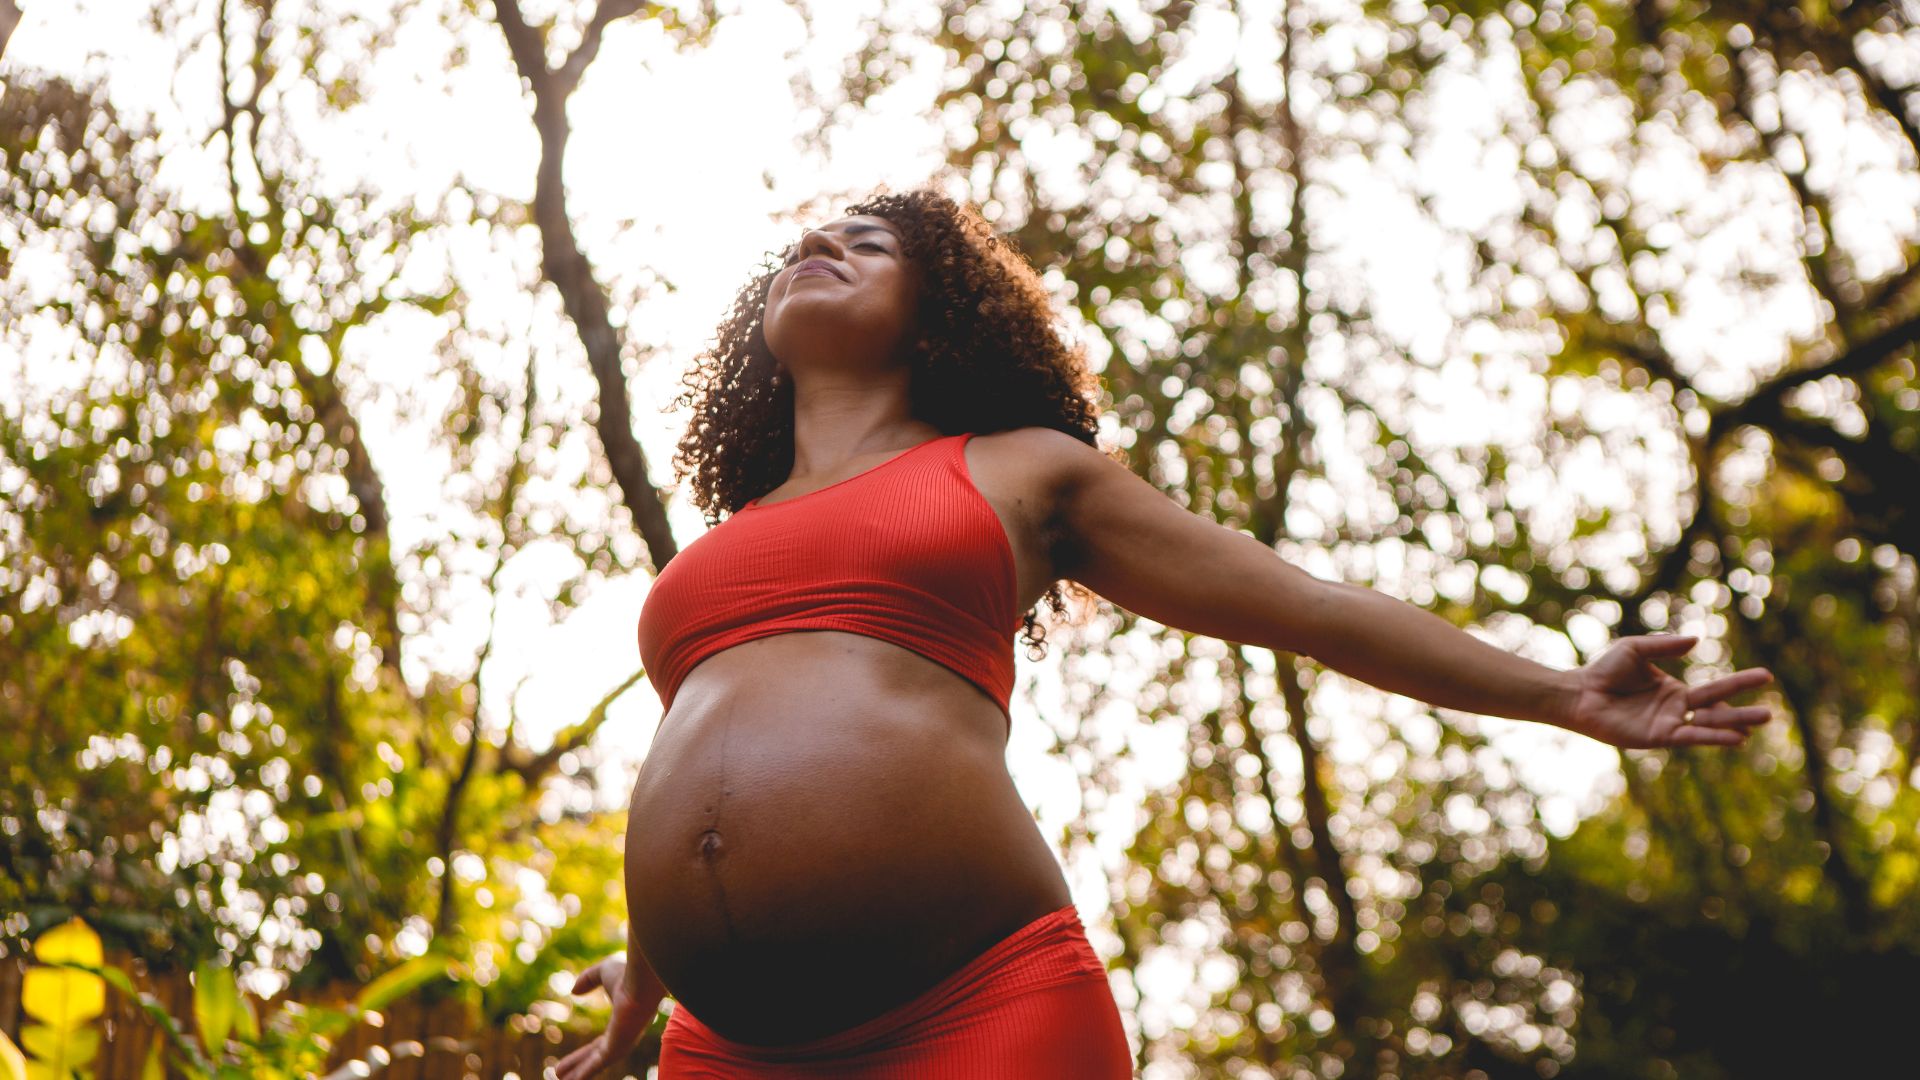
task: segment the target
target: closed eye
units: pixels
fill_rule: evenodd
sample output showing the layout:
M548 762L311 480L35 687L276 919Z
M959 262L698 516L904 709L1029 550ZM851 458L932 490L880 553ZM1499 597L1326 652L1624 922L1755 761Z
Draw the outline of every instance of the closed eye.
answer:
M884 252L888 250L885 246L875 242L869 241L854 245L855 250L868 249ZM787 253L783 261L784 265L792 265L800 257L797 249Z

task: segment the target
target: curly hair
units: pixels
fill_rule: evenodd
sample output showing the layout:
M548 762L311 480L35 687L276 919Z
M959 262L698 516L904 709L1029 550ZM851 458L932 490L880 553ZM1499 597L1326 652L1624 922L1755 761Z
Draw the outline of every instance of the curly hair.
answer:
M901 232L904 254L923 271L916 325L919 337L909 352L911 414L946 434L987 433L1034 426L1056 429L1096 447L1098 382L1080 345L1069 345L1056 328L1051 298L1029 260L974 209L927 185L892 194L883 187L845 213L883 217ZM794 460L793 382L780 371L763 335L762 320L770 285L793 247L768 255L756 275L741 288L711 347L696 357L674 406L690 406L693 414L673 460L677 481L691 473L693 499L711 525L786 481ZM1031 659L1046 653L1037 604L1025 613L1021 632ZM1066 611L1063 584L1082 601L1090 599L1078 583L1055 581L1041 599L1057 614Z

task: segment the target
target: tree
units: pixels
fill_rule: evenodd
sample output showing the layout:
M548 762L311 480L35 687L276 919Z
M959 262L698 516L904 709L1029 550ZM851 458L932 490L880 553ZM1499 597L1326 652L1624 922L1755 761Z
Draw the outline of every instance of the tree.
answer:
M461 6L402 5L384 22L268 1L156 6L154 28L164 43L203 40L217 56L215 112L185 132L115 106L107 87L28 76L0 99L0 162L9 176L0 221L10 260L33 269L0 289L0 350L30 374L0 396L0 725L26 742L0 762L0 903L29 917L5 922L8 949L77 912L121 947L162 965L226 957L260 978L257 988L359 977L430 945L458 959L483 1009L507 1013L549 994L548 977L621 941L618 815L596 784L594 735L637 671L550 739L527 736L521 695L495 686L500 620L535 603L555 619L643 551L610 510L595 455L578 452L592 402L575 391L557 309L512 325L475 302L476 279L511 265L524 207L460 188L427 195L342 179L313 148L327 125L359 108L367 67L396 35L437 26L450 64L476 27ZM434 516L394 503L393 478L436 468ZM176 188L159 166L200 154L222 184ZM406 447L387 416L428 418L425 444ZM415 343L369 355L374 341Z
M1705 911L1706 937L1746 923L1725 875L1738 860L1792 937L1824 923L1829 897L1860 948L1912 940L1886 926L1909 884L1881 869L1873 905L1866 871L1903 845L1911 716L1911 564L1900 475L1912 465L1911 210L1896 245L1862 259L1819 223L1867 204L1834 189L1807 215L1807 277L1726 273L1733 311L1764 312L1806 283L1837 295L1849 339L1818 342L1805 361L1772 371L1729 355L1719 383L1746 377L1751 393L1705 397L1661 340L1685 312L1720 223L1749 227L1807 200L1806 163L1741 135L1730 71L1765 86L1768 49L1849 103L1849 132L1908 142L1904 94L1871 58L1914 55L1898 5L1665 5L1253 4L1174 2L1124 15L1075 3L1000 8L945 4L890 9L819 108L840 118L895 87L922 58L949 72L927 109L941 118L947 164L1046 274L1106 362L1117 440L1174 499L1257 537L1314 572L1382 587L1564 666L1616 636L1658 627L1707 631L1702 666L1764 664L1776 671L1805 750L1767 741L1742 760L1696 754L1626 754L1627 794L1549 852L1540 806L1469 724L1370 700L1302 658L1257 655L1105 612L1065 660L1072 713L1061 723L1062 750L1087 781L1081 837L1133 765L1098 721L1135 712L1187 732L1184 774L1152 794L1114 891L1124 968L1177 956L1200 972L1195 939L1226 961L1181 1021L1142 1009L1143 1057L1211 1073L1373 1071L1423 1075L1660 1065L1633 1034L1680 1027L1681 1014L1580 995L1586 969L1631 968L1644 954L1619 948L1551 887L1575 875L1613 883L1618 904ZM1782 181L1729 208L1700 186L1662 185L1676 155L1728 176L1744 153ZM1816 730L1848 703L1879 714L1851 748ZM1876 784L1882 802L1836 810L1833 752L1856 770L1854 793ZM1451 394L1516 422L1465 426L1433 403ZM1827 419L1812 424L1783 407L1826 379ZM1686 518L1693 486L1718 488L1724 509ZM1774 414L1796 450L1752 436ZM1432 267L1382 287L1387 260ZM1914 176L1912 154L1900 149L1878 176ZM1714 1029L1689 1065L1712 1060L1730 1033ZM1848 646L1815 644L1843 610ZM1819 623L1791 606L1828 592ZM1377 243L1355 221L1390 219Z
M1776 671L1793 738L1759 748L1743 762L1688 754L1623 762L1629 796L1570 839L1553 882L1588 873L1614 887L1592 904L1661 912L1628 955L1661 959L1631 983L1598 938L1570 924L1556 949L1594 974L1585 1010L1596 1028L1649 1039L1694 1075L1890 1064L1900 1052L1858 977L1912 977L1915 949L1911 881L1920 677L1913 641L1915 538L1908 478L1920 458L1914 343L1920 339L1913 198L1882 198L1883 185L1911 185L1920 151L1913 118L1916 88L1892 75L1914 50L1911 7L1897 3L1783 4L1560 4L1503 13L1485 5L1433 5L1477 55L1514 65L1523 101L1492 141L1520 167L1526 194L1515 231L1478 249L1477 275L1495 295L1522 264L1541 278L1557 349L1549 378L1609 382L1652 407L1652 422L1680 441L1685 504L1646 536L1641 570L1607 589L1623 633L1685 620L1725 634L1730 665L1763 664ZM1797 1031L1848 1030L1849 1039L1776 1042L1765 1062L1744 1053L1731 1016L1685 1004L1709 992L1753 1022L1756 986L1774 992L1756 1015L1779 1015ZM1766 238L1726 258L1726 242L1742 232ZM1609 438L1556 423L1571 441ZM1821 1018L1826 1000L1845 1002L1849 1014ZM1593 1075L1630 1075L1617 1060ZM1744 194L1735 206L1715 199L1717 190Z
M21 13L14 0L0 0L0 55L4 54L6 44L20 21Z
M533 97L533 119L542 147L531 211L540 234L542 274L559 294L582 345L599 390L596 426L604 455L645 542L657 573L678 551L660 494L649 478L645 455L632 431L628 384L622 359L629 350L611 316L609 300L577 238L567 210L564 178L566 151L571 134L566 105L598 53L605 33L614 21L642 12L669 33L680 49L702 44L718 16L711 0L704 0L691 20L669 7L636 0L601 0L577 27L565 17L539 27L528 22L519 0L493 0L494 14L522 81ZM577 42L549 61L556 30L563 27Z

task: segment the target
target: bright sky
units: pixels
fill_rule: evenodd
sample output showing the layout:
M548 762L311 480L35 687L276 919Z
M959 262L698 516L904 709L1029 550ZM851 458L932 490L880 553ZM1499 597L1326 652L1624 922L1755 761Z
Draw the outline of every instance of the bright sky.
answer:
M927 121L928 80L908 84L843 134L828 162L798 159L791 139L821 119L797 112L789 81L802 68L825 83L856 42L852 31L868 2L819 4L814 36L781 4L753 3L721 24L709 48L680 57L639 24L617 24L573 103L570 203L589 253L623 297L653 272L678 286L649 296L631 335L661 350L632 386L640 437L663 484L685 417L664 414L687 358L708 339L736 290L762 257L798 231L780 215L822 192L913 185L939 164L938 128ZM469 41L470 62L448 76L446 32L430 19L414 19L374 72L370 104L344 123L304 133L323 171L340 182L365 177L393 196L433 195L455 184L512 198L529 197L538 147L498 31L483 22ZM498 710L517 681L528 731L549 732L582 717L597 698L636 669L635 621L648 584L644 574L604 583L563 624L551 625L540 597L506 601L488 697ZM154 38L125 0L33 3L8 50L7 66L80 74L94 51L104 56L112 90L126 108L153 108L170 131L203 131L213 107L213 53L201 47L175 75L177 45ZM430 434L410 419L396 391L425 370L434 327L400 322L355 339L345 359L380 389L365 404L368 435L388 486L400 544L434 528L442 480L425 448ZM1381 180L1348 162L1349 203L1372 208L1332 222L1382 295L1403 295L1406 307L1381 313L1421 351L1438 353L1451 326L1426 264L1445 260L1444 243L1404 209L1387 202ZM1561 832L1616 776L1612 750L1541 726L1485 721L1530 785L1549 794L1548 819ZM1034 666L1021 655L1021 685L1036 678L1037 693L1016 697L1009 768L1051 842L1079 803L1070 766L1050 756L1051 717L1061 716L1053 660ZM1463 80L1436 93L1436 140L1422 166L1431 185L1453 193L1441 206L1460 220L1500 213L1497 173L1475 141L1489 119ZM1109 887L1145 784L1169 781L1181 767L1178 732L1141 728L1132 715L1112 720L1149 753L1110 806L1100 857L1069 867L1076 901L1091 925L1104 921ZM462 277L506 340L554 322L515 282L515 269L486 259L462 262ZM604 734L621 793L647 746L659 712L656 695L644 683L621 699ZM1424 423L1486 431L1486 402L1441 369ZM166 179L218 206L224 192L218 164L183 133ZM438 632L409 654L409 662L459 669L472 662L484 605L466 625ZM1575 662L1563 640L1540 634L1500 641L1560 668ZM554 391L573 400L593 389L567 350L549 363ZM683 499L670 512L683 544L704 527ZM1597 458L1561 485L1620 483ZM1747 327L1754 349L1778 349L1778 330ZM1603 625L1571 627L1586 648L1606 639ZM1334 725L1334 756L1364 754ZM335 6L385 14L372 0L336 0ZM19 359L0 356L0 370L24 375ZM1333 577L1339 569L1320 557L1312 572ZM1213 30L1229 50L1233 26ZM521 582L538 591L537 567Z

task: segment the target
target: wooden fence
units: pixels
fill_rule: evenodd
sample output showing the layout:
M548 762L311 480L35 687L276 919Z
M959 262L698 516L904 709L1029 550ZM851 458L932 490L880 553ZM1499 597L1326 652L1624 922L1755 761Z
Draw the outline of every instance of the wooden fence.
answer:
M593 1036L588 1032L568 1030L534 1016L518 1016L497 1027L476 1031L465 1006L455 999L428 1003L417 996L397 1001L380 1013L380 1024L359 1023L336 1042L329 1060L329 1075L361 1060L371 1072L353 1068L342 1077L372 1076L387 1080L539 1080L550 1066ZM121 992L108 988L105 1014L95 1021L102 1033L101 1049L92 1066L95 1080L139 1080L154 1039L165 1038L140 1007ZM188 1029L192 1027L192 987L185 972L148 973L128 958L108 956L108 963L132 974L135 985L150 994ZM0 1028L18 1043L23 1018L20 998L25 965L16 960L0 960ZM659 1052L657 1036L650 1036L635 1050L621 1070L607 1069L602 1076L647 1079ZM355 987L331 997L317 996L308 999L317 1004L349 999ZM254 1000L255 1010L263 1022L277 1003Z

